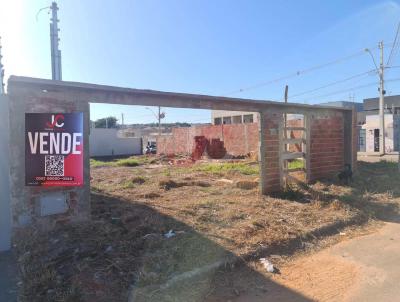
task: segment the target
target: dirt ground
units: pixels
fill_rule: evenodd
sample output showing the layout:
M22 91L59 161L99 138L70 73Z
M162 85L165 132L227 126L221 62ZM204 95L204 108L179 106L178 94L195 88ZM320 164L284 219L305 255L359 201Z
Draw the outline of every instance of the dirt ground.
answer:
M272 300L278 294L294 301L311 301L310 296L306 297L299 293L298 288L309 287L312 296L321 296L316 285L329 272L336 290L340 290L356 277L357 268L347 266L343 272L334 262L315 267L304 254L357 235L380 219L398 210L399 194L396 184L399 180L396 165L389 163L360 163L359 171L350 185L338 184L335 180L294 187L276 196L260 196L258 190L258 166L252 161L208 162L167 161L155 158L137 159L123 162L128 166L93 161L92 176L92 221L76 226L60 226L49 234L35 230L23 230L16 244L22 278L20 301L127 301L209 301L264 301L267 293ZM268 257L279 270L278 274L268 274L258 261L259 257ZM293 259L303 256L305 260L293 266ZM313 275L305 274L311 266ZM323 293L328 299L330 293Z

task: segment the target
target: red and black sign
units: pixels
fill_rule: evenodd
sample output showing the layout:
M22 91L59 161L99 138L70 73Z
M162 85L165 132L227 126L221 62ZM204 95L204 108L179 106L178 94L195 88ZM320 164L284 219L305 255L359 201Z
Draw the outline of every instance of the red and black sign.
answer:
M77 113L25 113L25 181L27 186L82 186L84 182L83 179L83 112Z

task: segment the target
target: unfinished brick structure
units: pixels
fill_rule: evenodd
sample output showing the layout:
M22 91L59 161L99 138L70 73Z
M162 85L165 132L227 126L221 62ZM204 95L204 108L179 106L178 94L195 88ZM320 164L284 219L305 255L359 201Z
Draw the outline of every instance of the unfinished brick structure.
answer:
M180 127L172 128L172 135L164 135L157 138L157 154L162 155L172 156L180 154L183 155L193 155L196 145L196 137L204 137L209 143L216 139L221 141L226 151L225 158L252 155L258 155L259 149L259 123L242 123L238 124L205 125L188 127ZM295 119L286 121L288 126L299 127L303 124L303 120ZM298 130L291 130L288 134L290 138L301 138L302 132ZM301 152L301 144L294 144L289 146L289 150ZM213 157L208 151L206 155L212 158L223 158L221 157Z
M228 155L235 156L245 155L254 152L258 152L259 143L258 131L259 133L259 127L257 123L250 123L248 124L213 125L198 126L177 128L173 128L171 136L164 136L157 138L157 153L160 154L170 155L179 154L192 154L195 147L195 136L202 136L209 140L216 139L223 141L225 147Z
M306 163L305 172L307 181L319 179L336 173L343 169L343 164L350 164L354 170L356 162L356 125L353 110L345 108L338 108L242 99L131 89L98 85L17 77L11 76L8 85L9 94L7 98L10 108L10 188L12 219L12 227L16 227L31 223L50 227L55 224L86 219L90 214L90 169L89 146L89 102L100 103L203 109L247 111L260 113L260 122L256 133L255 129L248 130L253 144L257 139L260 162L260 193L265 194L282 189L284 175L291 171L286 171L284 163L288 159L302 157ZM25 167L24 161L25 143L24 139L25 113L34 112L84 112L84 175L85 183L84 187L62 188L25 187L24 183ZM64 213L55 215L42 216L37 212L39 196L49 196L55 192L62 192L67 198L68 207ZM305 124L301 127L285 127L283 120L284 113L303 114ZM287 130L298 131L303 134L298 138L289 138L282 135ZM295 144L302 144L302 152L289 152L294 150L285 146Z

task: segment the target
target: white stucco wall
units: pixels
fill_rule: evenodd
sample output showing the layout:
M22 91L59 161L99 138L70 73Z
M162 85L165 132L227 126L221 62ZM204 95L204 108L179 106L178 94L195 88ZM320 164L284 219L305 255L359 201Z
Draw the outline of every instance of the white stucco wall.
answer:
M398 151L399 139L399 118L397 115L389 114L385 114L385 152L389 152ZM366 130L366 152L374 152L374 130L379 128L379 115L366 115L366 123L361 127Z
M124 155L135 155L142 154L141 145L141 138L136 137L132 138L123 138L118 135L119 129L91 128L90 131L89 141L90 145L90 156L101 156Z

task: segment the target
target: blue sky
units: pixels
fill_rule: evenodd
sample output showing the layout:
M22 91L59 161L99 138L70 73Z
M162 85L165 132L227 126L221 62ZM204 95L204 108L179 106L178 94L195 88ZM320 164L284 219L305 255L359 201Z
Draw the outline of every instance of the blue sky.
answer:
M400 1L299 1L157 0L111 0L59 0L59 11L63 74L63 80L95 83L128 87L216 95L223 95L281 101L285 85L289 84L289 101L313 104L326 101L347 100L353 95L356 101L377 95L377 87L373 85L360 89L355 88L379 81L376 74L367 74L339 84L296 97L290 96L359 74L366 72L374 67L370 56L360 51L366 48L376 48L372 51L378 58L377 42L382 40L386 43L393 42L400 16ZM0 34L2 38L6 77L11 74L47 78L51 78L49 35L49 15L43 10L36 21L36 13L40 8L50 5L51 1L37 0L0 0ZM118 119L123 111L127 123L155 121L153 114L143 107L131 106L101 105L97 104L91 107L92 120L114 114ZM166 122L183 121L208 122L210 115L209 111L170 109L165 107ZM242 88L250 87L302 70L357 53L361 54L350 59L281 81L237 92ZM387 94L400 94L400 81L387 82ZM386 79L400 79L400 68L387 69ZM394 66L400 65L400 54L395 53ZM391 48L390 44L385 47L386 59Z

